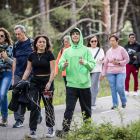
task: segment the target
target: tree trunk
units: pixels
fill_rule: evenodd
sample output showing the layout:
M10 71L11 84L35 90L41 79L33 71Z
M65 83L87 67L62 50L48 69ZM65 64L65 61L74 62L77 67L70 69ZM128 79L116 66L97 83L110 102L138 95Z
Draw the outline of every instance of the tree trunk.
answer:
M44 27L44 23L46 22L46 18L45 15L41 15L40 18L40 22L41 32L40 30L41 34L43 34L45 30ZM38 0L39 4L39 12L41 13L45 12L45 4L44 0Z
M76 22L76 0L72 0L70 1L74 3L71 4L71 8L73 17L71 20L71 25L75 24Z
M50 0L46 0L46 11L49 11L50 9ZM47 22L50 22L50 14L48 13L46 13L46 16Z
M133 7L131 7L132 19L131 21L134 33L136 34L136 38L139 43L140 43L140 33L139 28L137 22L138 24L136 17L135 13L136 15L135 10Z

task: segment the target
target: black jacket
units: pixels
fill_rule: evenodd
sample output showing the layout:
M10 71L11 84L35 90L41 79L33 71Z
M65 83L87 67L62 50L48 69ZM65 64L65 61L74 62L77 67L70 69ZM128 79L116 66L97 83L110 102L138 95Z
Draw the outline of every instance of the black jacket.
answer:
M124 49L125 48L128 53L130 60L128 64L131 65L133 65L133 62L136 60L132 57L135 55L137 56L138 52L140 52L140 45L136 40L135 43L131 44L129 42L125 45Z
M8 107L11 111L17 112L20 104L21 106L21 115L23 115L25 113L26 109L27 106L28 110L30 110L30 106L29 91L29 82L27 81L20 81L18 84L14 85L15 87L12 92L12 98Z
M137 59L134 61L133 66L138 67L140 67L140 52L138 52L136 56L137 56Z

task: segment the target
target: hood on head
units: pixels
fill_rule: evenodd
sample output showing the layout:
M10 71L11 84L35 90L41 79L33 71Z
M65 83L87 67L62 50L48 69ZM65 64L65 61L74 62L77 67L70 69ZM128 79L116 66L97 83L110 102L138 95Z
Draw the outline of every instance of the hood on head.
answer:
M78 48L83 46L83 37L81 32L78 28L74 27L76 28L71 29L70 33L73 29L76 29L80 34L80 39L77 45L74 45L72 40L70 35L70 43L73 48Z

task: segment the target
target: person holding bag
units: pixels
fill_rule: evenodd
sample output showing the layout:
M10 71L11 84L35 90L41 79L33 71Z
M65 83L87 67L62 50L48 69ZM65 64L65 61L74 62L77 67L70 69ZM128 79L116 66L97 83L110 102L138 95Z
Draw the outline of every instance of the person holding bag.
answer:
M90 91L91 89L91 109L94 110L96 109L96 101L99 89L100 79L101 74L102 70L102 65L104 61L104 52L102 48L101 47L100 41L99 41L98 37L94 35L95 36L92 36L88 39L87 48L88 46L91 51L93 56L96 63L96 64L95 68L91 71L90 72L91 86Z

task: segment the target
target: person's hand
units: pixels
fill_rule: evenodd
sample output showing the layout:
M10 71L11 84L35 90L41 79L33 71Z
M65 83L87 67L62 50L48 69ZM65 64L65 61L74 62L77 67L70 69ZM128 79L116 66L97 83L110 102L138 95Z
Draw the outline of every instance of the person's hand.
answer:
M81 59L79 61L80 65L84 65L84 61L81 55Z
M103 75L101 75L100 80L101 82L103 80L105 76Z
M104 56L101 60L102 62L104 60Z
M2 53L0 53L0 60L2 57Z
M12 87L14 84L14 79L12 79Z
M119 61L118 60L114 60L113 63L115 65L119 65Z
M2 56L5 60L8 60L8 57L6 51L2 51L4 52L1 52Z
M56 78L58 76L56 75L53 77Z
M137 59L137 56L133 56L134 59Z
M51 84L52 83L48 82L45 87L46 88L44 89L48 91L50 88Z
M69 64L67 61L67 58L64 64L64 67L67 68Z

